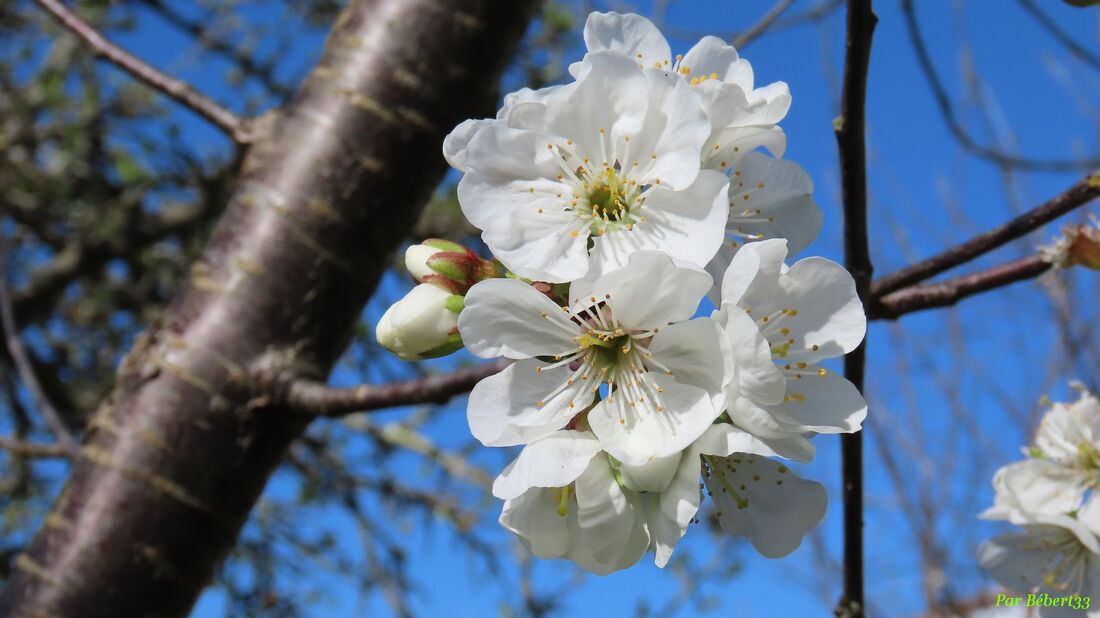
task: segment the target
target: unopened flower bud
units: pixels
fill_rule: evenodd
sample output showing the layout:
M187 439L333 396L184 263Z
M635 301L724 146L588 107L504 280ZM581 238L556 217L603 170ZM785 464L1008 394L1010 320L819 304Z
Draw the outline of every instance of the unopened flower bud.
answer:
M428 239L419 244L410 246L405 253L405 265L411 276L419 283L430 283L456 294L462 295L474 284L485 279L500 276L498 269L491 261L483 259L467 248L457 243L441 239Z
M376 329L376 339L384 347L403 359L411 361L442 356L455 352L463 346L457 327L457 318L464 305L464 299L438 286L427 283L421 283L415 287L404 297L389 308L378 322Z

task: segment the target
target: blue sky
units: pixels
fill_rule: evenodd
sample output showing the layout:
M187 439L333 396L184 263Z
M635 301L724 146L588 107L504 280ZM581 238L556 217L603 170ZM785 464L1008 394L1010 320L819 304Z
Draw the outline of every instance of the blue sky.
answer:
M939 482L952 514L937 523L943 536L960 539L951 550L947 576L962 594L986 585L973 563L972 544L998 529L974 518L990 501L989 478L1027 440L1027 427L1006 417L1005 398L1033 411L1040 395L1065 396L1065 379L1051 381L1044 366L1034 365L1057 342L1047 303L1032 282L971 302L956 313L932 312L908 317L903 331L884 323L870 327L869 388L872 412L906 472ZM1078 174L1028 174L1014 178L1011 188L995 166L965 154L948 134L915 62L896 1L876 3L879 17L869 76L868 135L872 251L877 273L883 274L989 227L1061 191L1077 179ZM957 1L918 1L919 16L933 57L964 121L980 143L1000 143L1029 156L1058 158L1097 153L1096 105L1100 97L1100 74L1071 57L1012 1L990 0ZM815 180L817 200L825 212L825 229L804 255L840 256L841 226L836 149L832 127L843 54L843 10L820 23L769 34L742 51L754 67L758 84L782 79L790 85L794 104L782 125L790 138L786 158L799 162ZM840 589L838 574L822 570L821 558L806 545L785 560L765 560L740 543L718 542L701 530L690 530L682 549L700 558L717 553L735 556L744 568L727 584L707 590L723 613L744 616L827 615ZM501 574L493 576L467 554L443 525L409 526L406 535L412 574L420 589L413 606L419 615L482 616L498 614L501 598L518 599L517 568L508 554ZM881 463L874 430L868 432L867 518L868 588L872 603L886 615L906 615L922 608L919 567L903 514ZM640 599L657 608L678 591L675 576L646 561L623 573L571 583L574 571L563 563L536 564L535 585L548 589L562 587L566 615L628 616ZM209 77L219 62L190 63L185 38L147 16L139 30L120 39L131 51L198 84L220 101L237 106L241 91ZM691 30L692 36L671 36L675 50L685 51L699 35L736 32L755 22L773 2L685 0L671 3L667 14L668 32ZM818 438L818 458L801 473L827 484L831 506L819 536L829 558L836 559L841 544L838 440ZM378 595L361 598L352 578L317 574L326 592L310 616L385 615L390 611ZM1073 9L1053 0L1040 2L1075 39L1096 50L1100 11ZM459 447L468 441L462 401L441 409L425 431L441 445ZM227 144L219 134L184 111L172 111L198 152L226 152ZM302 527L335 530L353 555L359 540L349 520L334 509L320 509L302 520ZM303 36L278 64L287 75L299 74L320 51L320 37ZM409 284L390 276L363 316L368 324ZM966 57L981 80L989 118L979 113L962 85ZM416 457L400 456L385 465L412 482L430 486ZM506 538L494 522L500 504L484 504L480 533L505 548ZM216 589L204 595L193 615L222 616L224 599ZM291 480L278 475L267 491L270 498L294 494ZM342 367L332 381L346 384L379 378ZM479 452L473 456L493 471L505 463L504 454ZM984 430L958 436L958 412ZM251 6L241 16L262 21L283 18ZM961 452L982 453L981 461L946 467ZM1026 245L1002 249L988 264L1020 255ZM353 456L367 448L365 439L351 437L346 448ZM410 411L398 410L371 418L379 423L402 418ZM944 393L942 378L959 374L956 392ZM910 442L927 452L927 462L899 445ZM830 601L824 603L817 593L822 581ZM447 368L462 357L428 364ZM814 4L798 0L790 14ZM637 12L649 13L649 3L636 3Z

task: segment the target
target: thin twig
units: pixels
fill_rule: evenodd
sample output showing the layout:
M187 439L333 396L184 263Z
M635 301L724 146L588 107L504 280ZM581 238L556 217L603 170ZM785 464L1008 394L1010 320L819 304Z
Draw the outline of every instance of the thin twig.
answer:
M1072 54L1095 69L1100 70L1100 57L1076 41L1052 19L1045 13L1031 0L1018 0L1024 9L1028 11L1045 30L1068 50Z
M7 450L27 458L65 458L72 459L75 455L75 451L68 449L59 443L54 443L48 444L29 442L12 438L4 437L0 437L0 449Z
M844 219L844 243L845 265L854 278L858 294L866 307L870 300L870 283L873 270L868 245L865 128L866 88L872 38L877 19L872 10L871 0L849 0L847 9L845 65L840 117L835 122L840 161ZM862 433L844 434L841 439L844 513L844 592L835 610L841 618L859 618L865 615L863 551L863 448ZM867 343L865 339L858 348L846 356L844 362L845 375L862 393L864 380Z
M77 448L72 432L46 394L38 380L28 353L20 337L14 313L10 291L6 279L6 247L0 246L0 327L2 327L6 349L24 386L30 394L36 408L43 417L51 431L55 436L60 447L71 453L75 453Z
M218 127L239 144L247 144L251 138L249 123L232 112L199 92L185 82L167 75L112 43L92 26L71 11L59 0L34 0L62 25L84 42L95 55L106 59L139 81L175 100Z
M907 31L914 48L920 68L930 88L941 115L950 132L965 149L980 158L994 162L999 165L1032 171L1056 172L1063 171L1075 171L1100 167L1100 158L1076 160L1039 159L1023 158L977 143L960 123L942 80L936 71L917 21L913 0L902 0L902 8Z
M776 4L763 15L755 24L745 31L737 35L730 44L737 49L741 49L760 36L793 4L794 0L779 0Z
M332 387L320 382L303 380L295 380L286 385L279 403L296 413L312 416L323 416L336 417L358 412L363 412L407 405L430 403L440 404L471 390L476 383L503 370L512 361L500 360L495 362L482 364L448 373L383 385L362 385L344 388Z
M909 313L926 309L950 306L967 297L1038 276L1051 268L1051 264L1042 260L1037 254L987 269L940 282L910 286L878 298L868 309L868 317L872 319L887 319L892 320Z
M937 255L913 264L879 279L872 286L873 296L879 297L930 278L949 269L962 264L1022 236L1088 202L1100 195L1100 169L1076 183L1064 192L1033 209L998 227L977 236Z

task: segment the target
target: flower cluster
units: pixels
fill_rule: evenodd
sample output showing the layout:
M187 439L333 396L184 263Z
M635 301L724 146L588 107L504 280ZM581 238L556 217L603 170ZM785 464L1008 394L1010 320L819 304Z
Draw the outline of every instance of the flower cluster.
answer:
M996 537L979 547L979 562L1001 584L1014 591L1047 593L1050 597L1100 597L1100 400L1077 384L1081 393L1078 401L1069 404L1055 403L1040 422L1034 445L1024 451L1029 458L1000 468L994 477L995 503L981 515L984 519L1004 520L1023 527L1021 531ZM1049 617L1073 613L1069 608L1052 606L1040 608L1040 616Z
M782 82L756 88L751 66L719 38L706 37L682 55L674 55L658 29L644 17L593 12L583 29L587 53L569 68L572 82L508 94L495 118L468 120L454 129L444 142L444 156L463 175L458 186L459 205L503 270L476 269L444 292L451 303L439 323L420 319L436 345L460 345L481 358L505 357L516 362L477 384L469 396L468 419L473 436L489 447L524 447L493 485L493 495L505 501L500 522L541 558L567 558L588 571L604 574L629 567L650 551L662 567L698 513L704 492L712 498L720 526L728 535L746 537L761 554L775 558L792 552L824 515L827 496L821 484L797 477L783 460L807 462L814 457L813 434L858 432L867 408L855 386L819 364L853 350L865 335L866 319L851 276L831 260L808 258L787 266L788 253L800 251L816 237L823 223L809 177L797 164L781 159L787 140L777 123L786 115L792 97ZM383 317L378 340L401 356L426 358L444 348L404 344L418 337ZM454 279L430 250L413 248L426 268L408 268L421 281L440 275ZM708 316L695 315L707 295L717 308Z

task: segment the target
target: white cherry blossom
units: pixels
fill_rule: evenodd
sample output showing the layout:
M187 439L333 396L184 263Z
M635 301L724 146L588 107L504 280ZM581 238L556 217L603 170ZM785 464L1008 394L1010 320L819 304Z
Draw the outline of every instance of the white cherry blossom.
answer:
M1056 600L1074 596L1090 597L1094 603L1100 596L1100 504L1094 502L1073 517L1068 515L1050 515L1037 517L1021 531L998 536L980 546L978 552L979 562L997 582L1018 593L1044 595ZM1100 608L1094 604L1085 611L1070 605L1040 606L1038 615L1042 618L1065 618L1085 616L1095 618L1100 615Z
M812 198L812 181L796 163L778 160L752 151L763 146L777 156L782 155L786 145L784 134L777 124L786 114L792 100L787 85L779 82L755 89L752 66L733 48L714 36L704 37L683 56L672 57L669 44L651 21L637 14L591 13L586 23L584 37L589 52L615 51L635 59L640 65L667 68L689 83L701 95L703 108L711 122L711 133L703 149L702 167L732 175L728 199L731 209L726 231L730 244L720 252L716 268L719 274L724 271L737 247L744 242L772 238L787 238L790 253L798 253L816 237L822 227L822 213ZM571 67L573 75L583 75L588 66L582 60Z
M1100 503L1100 401L1081 386L1079 400L1072 403L1055 403L1040 422L1034 446L1028 449L1029 458L1004 467L997 472L994 479L996 494L994 506L982 514L986 519L1005 519L1018 524L1028 523L1038 516L1064 514L1078 510L1085 501Z
M448 139L444 151L465 173L458 186L458 199L466 218L483 232L481 236L497 258L516 274L534 281L565 282L598 275L625 264L630 252L653 248L701 266L709 262L720 246L728 209L725 197L729 179L719 172L700 169L701 152L711 130L698 93L668 70L644 69L617 52L590 54L585 61L589 69L574 82L545 91L531 91L507 105L501 119L463 123Z
M614 51L634 60L641 67L664 69L676 75L699 92L712 127L705 152L710 169L718 169L717 161L728 160L762 146L781 157L786 144L784 133L775 125L787 114L791 99L786 83L776 82L760 88L755 88L753 70L749 62L739 57L737 50L717 37L705 36L685 54L673 56L668 42L653 23L641 15L593 12L589 16L584 27L584 38L589 55L583 60L570 66L570 73L580 78L589 68L587 59L599 52Z
M813 457L813 448L803 435L809 433L851 433L859 430L867 411L866 403L856 388L843 377L816 364L820 361L853 351L863 339L866 329L866 318L850 274L840 265L819 257L806 258L787 268L783 261L787 254L785 239L774 239L745 245L733 258L722 280L719 308L712 316L723 326L734 356L735 373L726 390L727 412L733 423L762 439L784 457L806 461Z
M730 355L720 327L710 318L691 319L712 278L700 269L675 264L666 254L642 250L631 255L627 266L597 278L572 283L568 307L559 306L527 284L513 279L492 279L476 284L468 293L457 325L468 350L481 357L503 356L519 360L500 373L480 381L470 394L467 416L474 436L489 447L527 443L567 426L592 405L584 417L605 450L621 462L636 466L681 452L703 433L724 407L724 386L732 375Z
M565 558L594 573L605 574L632 566L651 548L656 566L663 568L700 507L700 477L703 458L725 457L736 452L753 457L775 454L750 435L727 424L711 425L701 437L685 451L635 467L616 461L600 450L598 439L588 431L558 431L526 446L517 458L497 478L493 487L494 496L506 500L500 520L505 527L517 534L534 555L544 558ZM756 527L748 534L756 545L757 537L780 538L794 534L796 546L805 530L790 530L788 517L779 517L780 524L768 532ZM773 501L768 507L763 499L752 506L763 516L765 508L781 506ZM785 512L806 510L797 503L782 503ZM816 495L808 494L811 512L816 513ZM773 517L785 514L774 510Z

